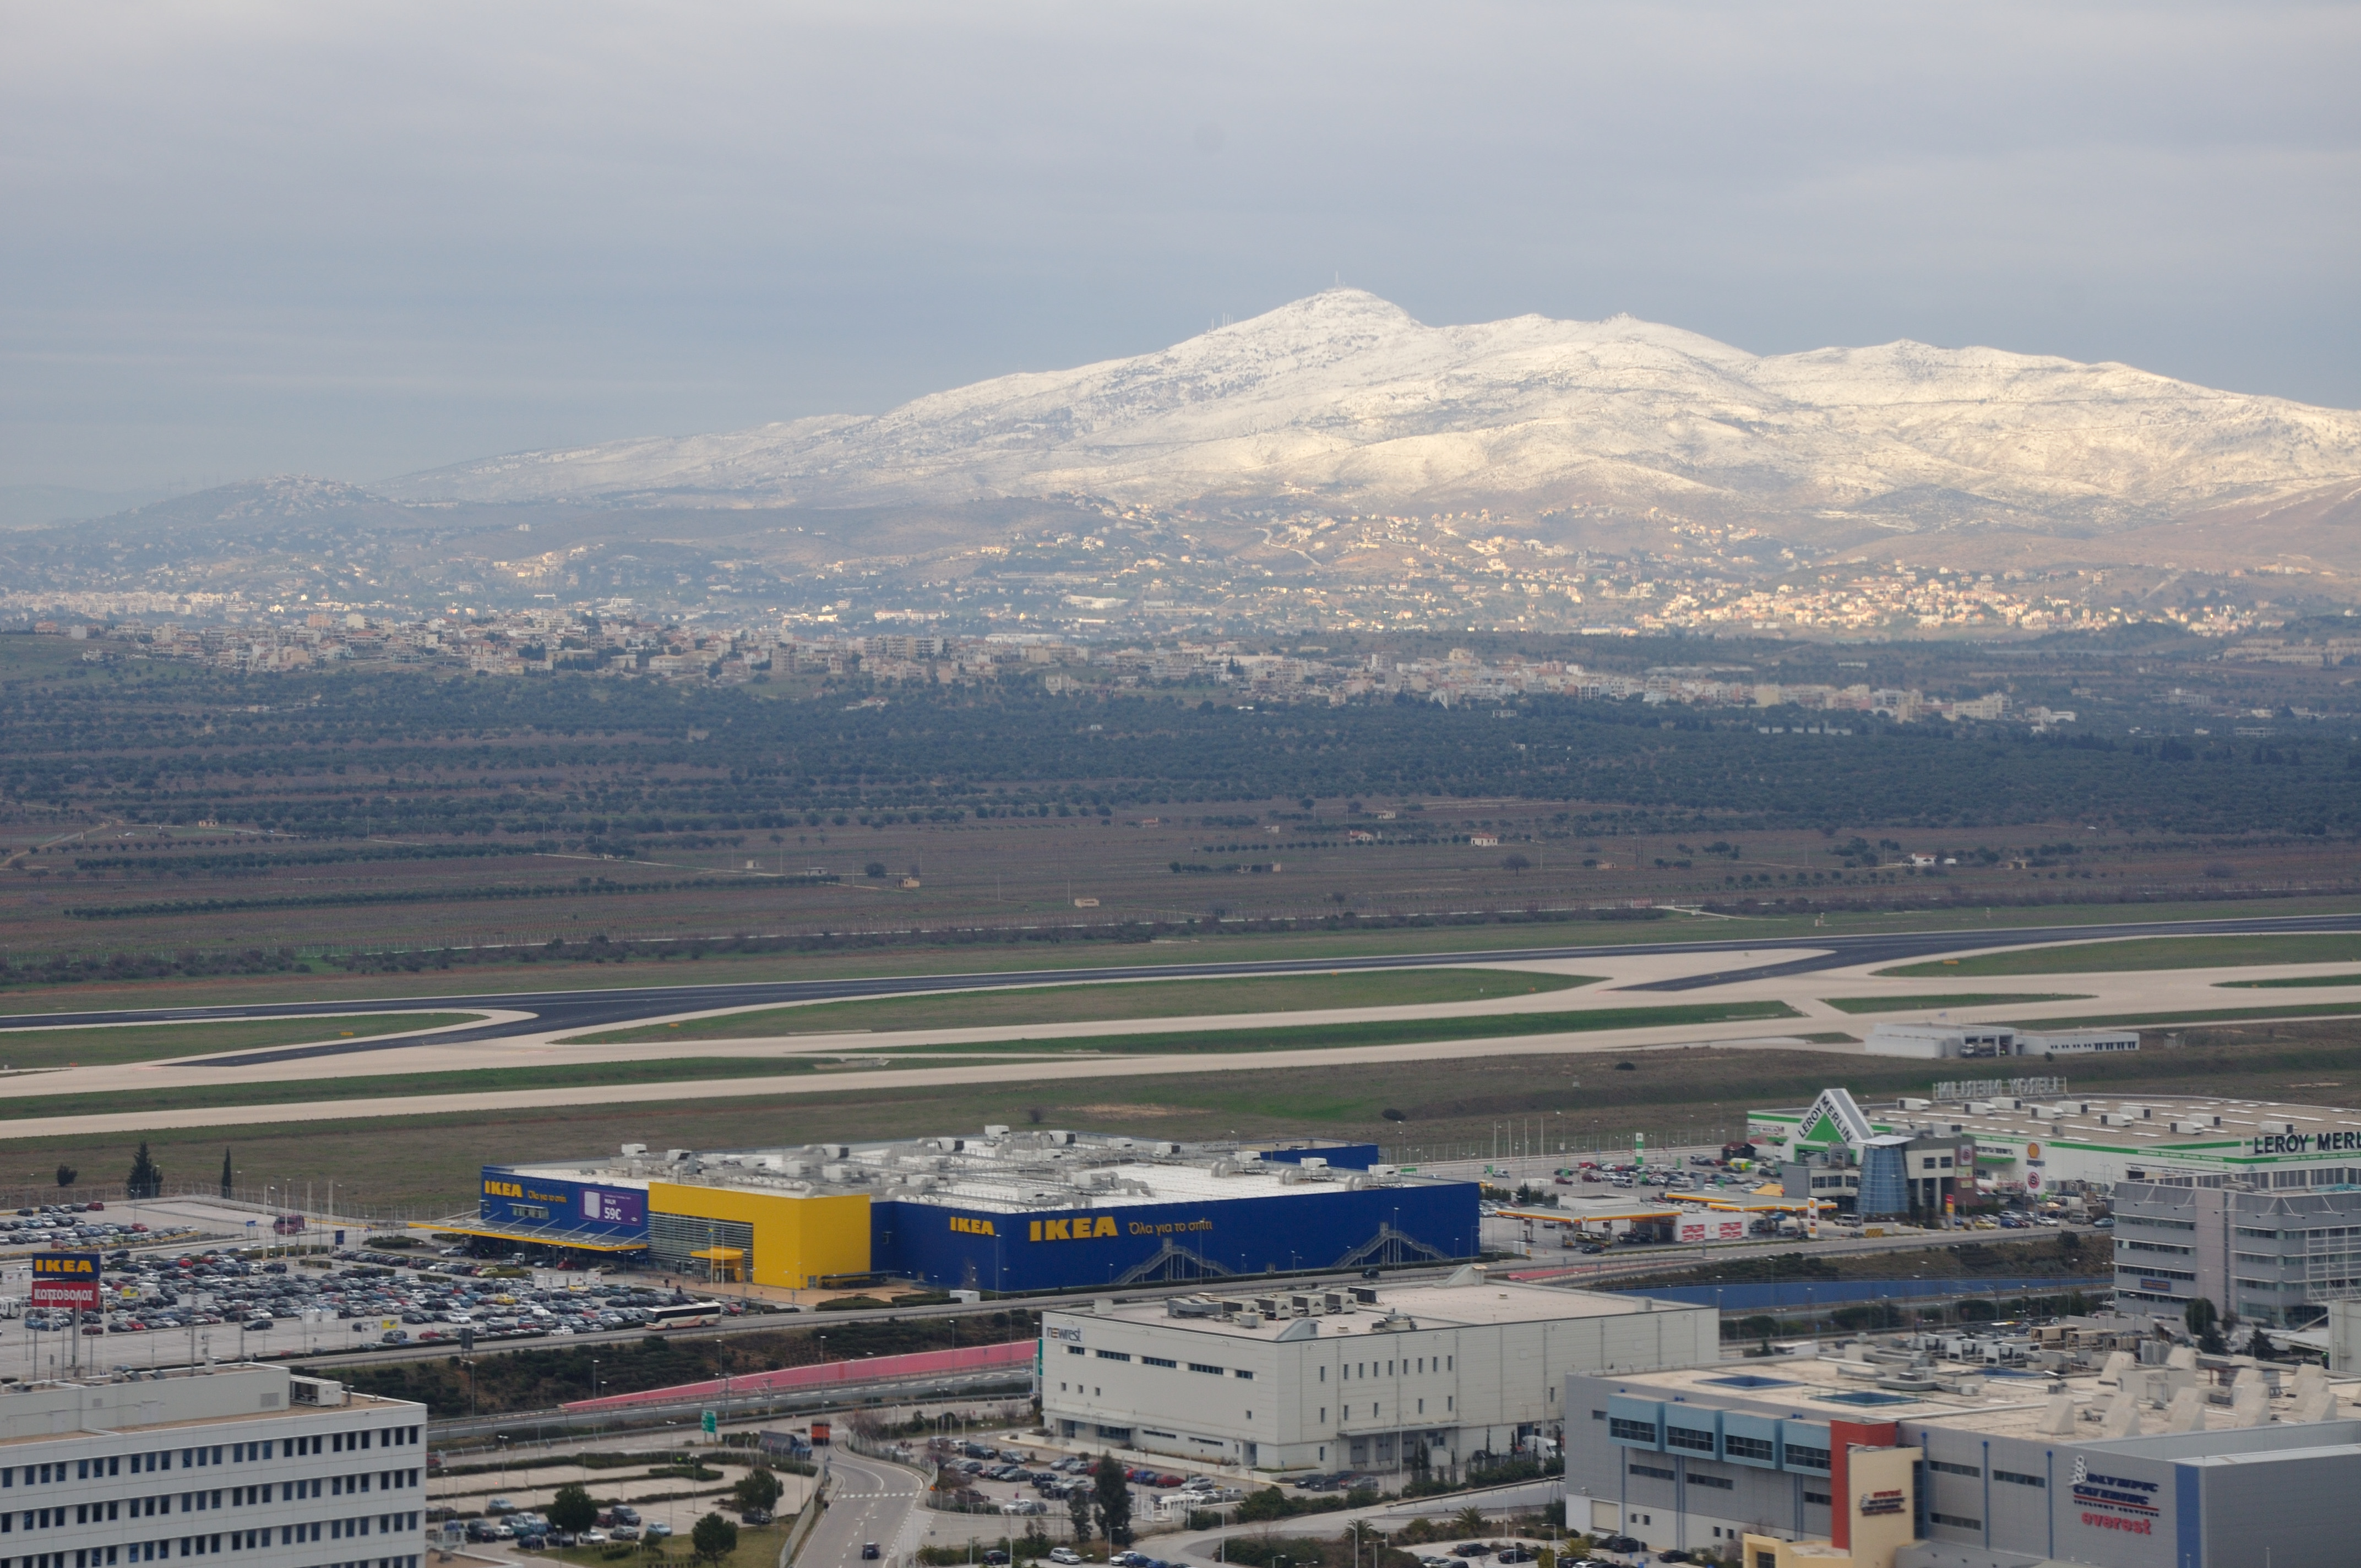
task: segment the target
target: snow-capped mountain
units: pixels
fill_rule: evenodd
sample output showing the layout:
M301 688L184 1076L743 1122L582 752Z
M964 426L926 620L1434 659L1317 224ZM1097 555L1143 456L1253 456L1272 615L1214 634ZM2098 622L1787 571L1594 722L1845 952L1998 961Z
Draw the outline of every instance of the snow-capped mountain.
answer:
M1431 328L1371 293L1337 288L1151 354L1053 372L1010 375L917 400L878 415L804 419L728 434L637 440L497 457L412 476L383 488L395 499L478 500L644 498L671 503L886 505L1082 492L1158 505L1284 497L1351 507L1653 505L1689 514L1780 516L1910 529L1996 521L2037 532L2084 533L2351 489L2361 483L2361 414L2210 389L2122 366L1908 342L1762 357L1683 330L1625 317L1571 323L1533 316L1468 326Z

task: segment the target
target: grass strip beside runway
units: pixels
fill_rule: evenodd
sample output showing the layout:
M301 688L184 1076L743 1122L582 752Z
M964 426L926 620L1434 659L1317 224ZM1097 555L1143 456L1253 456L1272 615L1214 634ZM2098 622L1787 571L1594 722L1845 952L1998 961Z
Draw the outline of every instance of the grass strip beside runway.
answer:
M2287 989L2361 986L2361 973L2290 977L2215 982L2221 988Z
M472 1022L483 1014L453 1012L400 1014L69 1028L0 1030L0 1064L14 1069L120 1065L264 1047L392 1035Z
M1740 1021L1801 1018L1804 1014L1775 1000L1549 1013L1524 1013L1421 1019L1368 1021L1245 1030L1182 1031L1067 1037L1016 1037L1003 1041L851 1047L847 1055L989 1054L1018 1050L1028 1054L1176 1055L1341 1048L1673 1026Z
M1945 978L2139 971L2361 960L2361 933L2290 933L2227 936L2156 937L2017 949L1899 966L1874 971L1881 977Z
M1826 1003L1848 1014L1859 1014L1918 1009L1967 1007L2088 1000L2088 994L2064 993L1948 993L1925 995L1825 998Z
M1471 1003L1553 992L1598 983L1597 978L1471 967L1257 977L1135 981L1024 988L995 992L961 992L767 1008L663 1025L635 1025L571 1037L566 1044L626 1044L719 1038L738 1039L840 1033L987 1027L1236 1014Z
M694 1081L735 1077L754 1079L819 1071L835 1064L828 1058L796 1057L763 1058L699 1058L508 1068L319 1079L308 1076L280 1080L138 1089L137 1108L159 1112L220 1107L256 1107L346 1100L499 1092L511 1091ZM97 1091L0 1100L0 1122L116 1113L126 1109L124 1091Z

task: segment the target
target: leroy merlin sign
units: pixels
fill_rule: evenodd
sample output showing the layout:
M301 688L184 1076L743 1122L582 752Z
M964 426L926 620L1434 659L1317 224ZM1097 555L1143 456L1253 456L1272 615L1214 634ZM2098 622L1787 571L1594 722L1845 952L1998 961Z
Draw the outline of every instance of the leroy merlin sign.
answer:
M1872 1127L1847 1089L1837 1087L1823 1090L1801 1119L1801 1128L1795 1140L1800 1144L1826 1146L1860 1146L1875 1135Z

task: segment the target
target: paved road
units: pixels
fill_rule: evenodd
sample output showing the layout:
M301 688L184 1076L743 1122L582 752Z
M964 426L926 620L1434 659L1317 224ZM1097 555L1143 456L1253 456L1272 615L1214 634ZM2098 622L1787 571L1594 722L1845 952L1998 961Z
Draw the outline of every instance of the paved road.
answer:
M918 1514L921 1482L915 1471L836 1448L828 1458L829 1507L797 1555L797 1568L864 1568L863 1546L873 1543L880 1549L880 1565L900 1563L917 1547L924 1524Z
M500 1010L501 1018L433 1036L438 1045L584 1031L690 1014L791 1003L1094 981L1241 977L1663 955L1792 953L1792 958L1630 985L1631 992L1684 992L1860 965L2001 948L2138 937L2361 931L2361 912L2345 914L2188 921L2132 921L2070 927L1978 927L1964 930L1697 941L1572 945L1342 958L1137 965L982 973L770 981L225 1006L134 1009L10 1016L6 1027L21 1028L464 1010ZM331 1041L205 1058L208 1066L230 1068L416 1047L417 1036L399 1036Z

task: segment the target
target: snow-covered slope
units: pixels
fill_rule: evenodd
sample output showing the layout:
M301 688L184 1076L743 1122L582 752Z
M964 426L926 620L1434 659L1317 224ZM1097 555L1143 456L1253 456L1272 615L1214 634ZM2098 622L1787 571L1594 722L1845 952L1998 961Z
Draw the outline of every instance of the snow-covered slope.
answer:
M1532 316L1471 326L1430 328L1373 294L1338 288L1148 355L1055 372L1014 375L923 398L877 416L805 419L738 433L514 455L411 476L386 488L397 498L491 500L639 496L731 504L935 502L1079 490L1152 504L1296 494L1333 505L1661 503L1689 511L1892 518L1903 526L2004 516L2016 525L2088 532L2361 478L2361 414L2207 389L2121 366L1908 343L1761 357L1693 334L1626 317L1573 323Z

